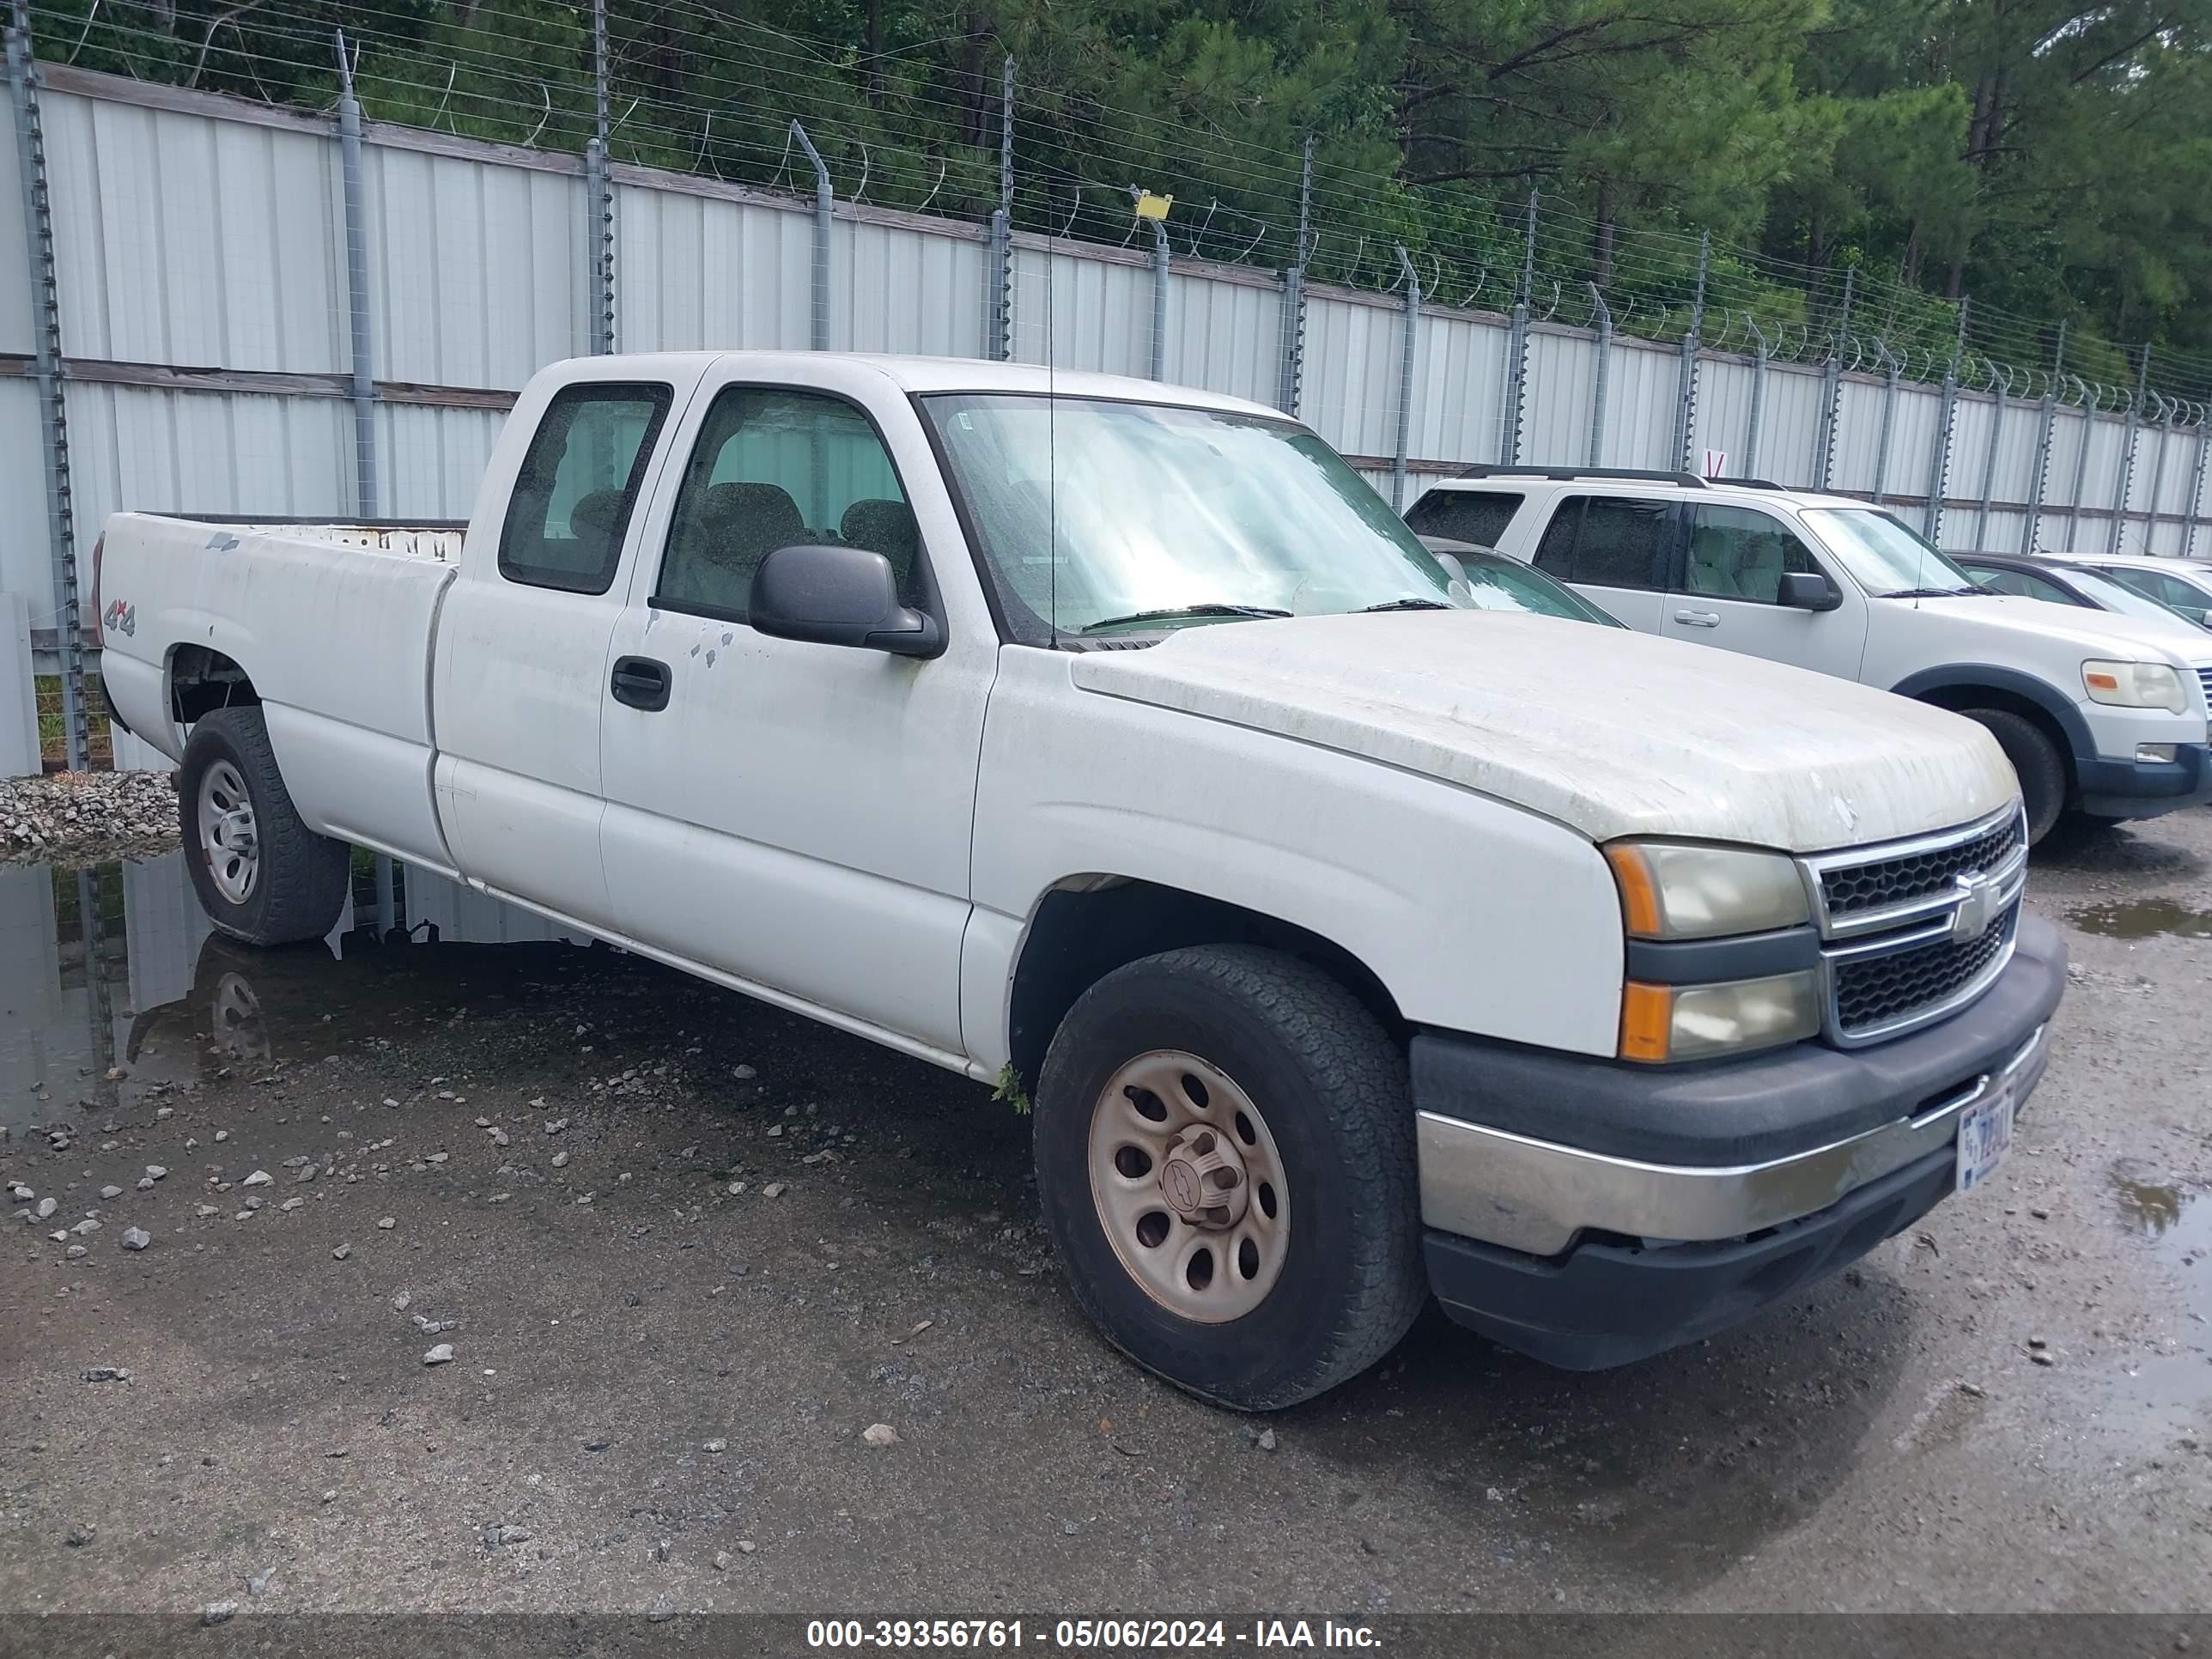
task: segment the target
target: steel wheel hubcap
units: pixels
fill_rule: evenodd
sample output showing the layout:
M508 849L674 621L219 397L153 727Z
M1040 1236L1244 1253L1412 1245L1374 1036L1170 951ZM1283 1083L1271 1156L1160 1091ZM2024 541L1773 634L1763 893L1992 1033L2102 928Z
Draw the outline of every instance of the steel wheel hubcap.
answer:
M258 876L258 857L256 823L251 797L236 767L226 760L218 760L204 773L198 793L198 819L201 841L211 879L221 896L232 904L242 903L252 895Z
M1090 1184L1102 1228L1126 1271L1155 1301L1182 1317L1206 1323L1227 1322L1249 1313L1264 1301L1281 1276L1289 1238L1289 1191L1279 1153L1260 1110L1247 1093L1217 1066L1186 1052L1161 1050L1138 1056L1113 1073L1094 1105L1090 1142Z

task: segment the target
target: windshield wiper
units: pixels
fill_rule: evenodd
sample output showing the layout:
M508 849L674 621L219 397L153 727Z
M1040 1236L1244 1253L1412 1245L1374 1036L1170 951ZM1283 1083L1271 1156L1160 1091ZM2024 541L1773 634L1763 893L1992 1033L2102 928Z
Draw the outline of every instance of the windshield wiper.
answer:
M1363 607L1358 614L1417 610L1452 610L1459 608L1443 601L1421 598L1407 598Z
M1096 621L1076 631L1085 635L1109 628L1191 617L1236 617L1255 618L1285 617L1293 614L1287 610L1219 603L1205 603L1142 611Z
M1935 597L1993 596L1993 591L1978 586L1955 589L1942 589L1926 587L1911 588L1883 592L1879 597L1893 599L1916 599Z

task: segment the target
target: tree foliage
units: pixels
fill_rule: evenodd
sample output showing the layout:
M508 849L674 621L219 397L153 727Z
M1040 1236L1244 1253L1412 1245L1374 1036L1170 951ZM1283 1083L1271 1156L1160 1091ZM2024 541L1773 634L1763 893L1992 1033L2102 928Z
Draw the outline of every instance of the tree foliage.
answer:
M1283 264L1295 258L1303 145L1313 140L1312 264L1317 276L1382 288L1398 281L1402 244L1429 292L1490 305L1520 290L1579 318L1593 282L1632 328L1680 328L1694 304L1700 234L1713 237L1707 308L1817 345L1843 325L1842 271L1853 273L1851 327L1937 374L1959 348L1956 300L1971 298L1965 354L2046 363L2066 319L2069 367L2111 384L2131 380L2138 358L2100 341L2148 341L2181 366L2212 339L2212 0L963 0L953 8L894 0L609 0L615 158L788 189L812 183L790 124L802 122L845 197L978 217L997 204L1000 64L1017 59L1015 222L1024 228L1126 241L1131 185L1176 195L1170 234L1177 254ZM55 0L34 11L41 57L282 102L325 106L337 95L333 32L345 29L370 115L546 148L580 149L594 126L591 9L543 0ZM1540 192L1537 236L1526 238L1529 192Z

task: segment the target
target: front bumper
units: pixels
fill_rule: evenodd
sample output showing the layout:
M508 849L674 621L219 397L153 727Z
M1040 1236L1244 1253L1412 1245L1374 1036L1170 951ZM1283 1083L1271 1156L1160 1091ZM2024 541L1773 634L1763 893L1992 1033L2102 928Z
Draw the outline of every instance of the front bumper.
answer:
M1432 1287L1454 1319L1553 1363L1585 1369L1627 1362L1717 1329L1863 1254L1945 1195L1960 1115L2008 1074L2018 1103L2039 1082L2048 1056L2045 1025L2064 987L2064 955L2055 927L2023 918L2013 961L1977 1003L1915 1035L1850 1053L1807 1044L1739 1061L1657 1071L1429 1034L1414 1040L1413 1066L1427 1257Z
M2092 816L2116 819L2136 819L2156 816L2212 799L2212 747L2203 744L2177 744L2177 759L2171 763L2146 763L2082 756L2076 760L2076 785L2081 811Z

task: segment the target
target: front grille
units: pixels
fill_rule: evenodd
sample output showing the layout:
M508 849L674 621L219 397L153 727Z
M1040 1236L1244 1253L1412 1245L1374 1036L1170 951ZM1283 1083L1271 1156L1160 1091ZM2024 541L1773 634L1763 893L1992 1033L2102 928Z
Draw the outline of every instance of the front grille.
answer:
M1824 869L1820 878L1828 915L1833 920L1903 903L1950 890L1958 875L1995 869L2002 864L2020 844L2021 822L2016 812L1982 835L1954 845L1864 864Z
M2208 706L2212 708L2212 666L2201 666L2197 671L2201 684L2203 689Z
M1833 964L1834 1013L1838 1030L1847 1037L1863 1034L1920 1011L1939 1006L1969 985L2003 953L2012 939L2018 911L2017 905L1978 938L1960 944L1947 938L1907 949L1839 961Z

